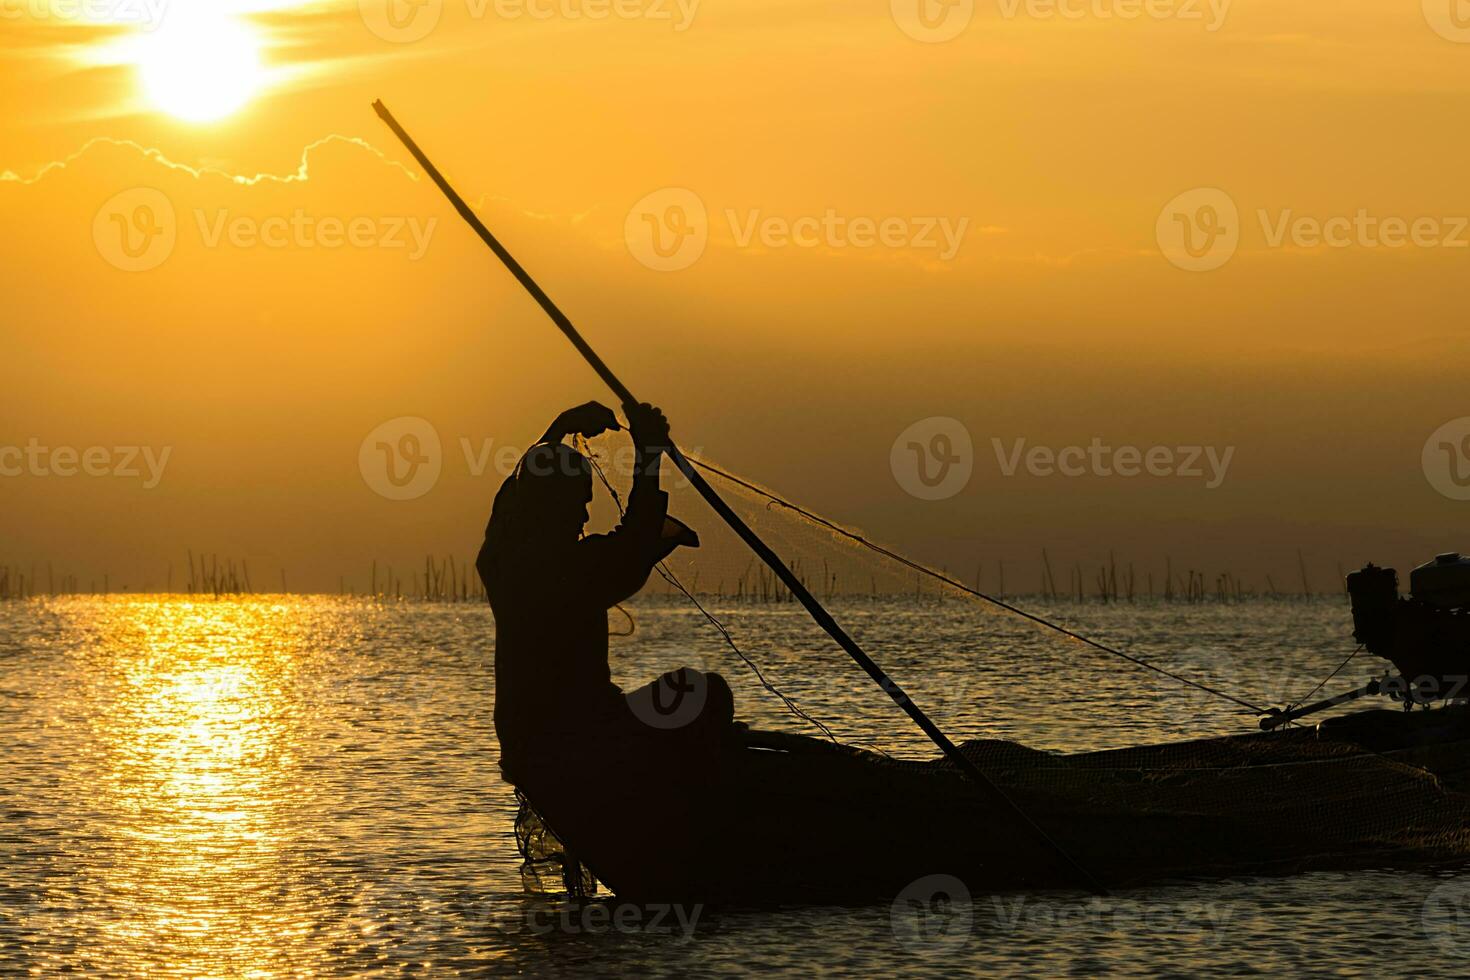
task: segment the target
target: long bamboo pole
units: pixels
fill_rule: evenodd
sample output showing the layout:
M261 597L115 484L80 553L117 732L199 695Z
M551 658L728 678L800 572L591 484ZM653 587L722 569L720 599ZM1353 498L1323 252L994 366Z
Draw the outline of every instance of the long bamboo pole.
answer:
M778 556L716 492L676 446L671 444L664 451L689 483L712 508L788 588L816 622L864 670L970 780L984 796L1012 813L1037 841L1057 857L1076 881L1100 895L1106 891L1006 794L983 774L879 665L866 654ZM640 403L577 330L573 324L452 187L380 100L372 107L464 219L510 271L626 408Z

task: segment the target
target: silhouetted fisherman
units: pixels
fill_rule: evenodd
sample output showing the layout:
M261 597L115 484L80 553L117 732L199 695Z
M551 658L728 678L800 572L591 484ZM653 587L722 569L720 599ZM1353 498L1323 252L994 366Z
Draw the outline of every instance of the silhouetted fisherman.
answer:
M591 462L562 440L575 432L589 438L619 427L612 410L594 401L561 413L498 491L477 563L496 620L496 725L503 771L516 784L542 782L540 777L572 760L629 760L636 769L651 756L686 759L714 750L729 730L734 706L728 685L719 675L677 670L626 696L610 679L608 610L640 591L656 564L680 546L699 546L695 532L667 515L668 496L659 486L662 452L671 440L663 412L647 404L627 407L635 454L633 485L622 524L608 534L584 535L593 490Z

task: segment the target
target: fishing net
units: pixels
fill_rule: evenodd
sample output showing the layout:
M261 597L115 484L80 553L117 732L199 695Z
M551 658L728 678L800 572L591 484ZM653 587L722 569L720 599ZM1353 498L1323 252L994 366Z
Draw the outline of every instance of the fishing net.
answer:
M514 827L518 850L522 858L521 874L523 889L530 894L549 894L564 893L573 898L585 898L597 893L597 883L594 877L567 849L551 830L523 792L516 789L518 809Z
M984 557L967 576L931 567L705 459L695 464L731 507L997 788L1057 848L1108 881L1214 871L1269 871L1393 861L1458 860L1470 854L1470 808L1455 761L1470 739L1458 708L1433 712L1408 727L1394 714L1359 723L1252 734L1259 713L1297 700L1342 665L1349 624L1334 636L1314 610L1278 609L1276 618L1321 632L1307 651L1271 642L1250 650L1248 612L1228 602L1190 615L1241 645L1197 643L1173 628L1139 637L1133 610L1154 599L1118 596L1116 567L1064 572L1069 584L1100 580L1098 598L1057 588L1055 572L1043 558L1030 594L1002 594L998 561L987 588ZM698 529L702 547L674 552L626 612L635 635L617 642L613 657L652 647L665 669L683 662L722 672L736 689L737 715L766 733L766 746L815 767L792 811L840 815L856 793L869 823L923 827L913 851L1010 817L982 805L956 770L898 708L854 713L853 699L886 704L886 698L811 619L792 594L670 466L664 480L673 514ZM538 889L559 878L577 895L596 885L523 799L522 852ZM594 510L594 524L616 521L632 455L624 436L614 434L583 444L608 490ZM762 846L810 865L814 843L784 824ZM833 765L845 774L833 789L826 780ZM842 878L834 869L812 867L810 875Z
M1161 728L1191 735L1252 726L1256 716L1299 695L1326 671L1315 661L1289 665L1272 656L1224 659L1207 647L1173 648L1179 637L1138 637L1126 611L1135 605L1114 600L1114 612L1081 628L1073 621L1077 610L1097 606L1090 594L1079 604L1055 591L1056 569L1011 565L1011 591L1005 591L1005 561L979 553L967 573L932 567L710 460L694 457L694 464L731 508L784 562L805 587L920 706L961 738L1057 735L1048 748L1137 745L1137 734ZM930 744L896 709L883 729L852 725L843 698L858 690L885 699L798 602L797 597L710 508L673 466L666 463L663 484L670 494L669 512L697 528L701 547L678 549L658 567L638 601L677 616L704 667L740 674L758 685L757 722L796 721L803 729L886 750L915 747L928 752ZM583 443L607 489L593 523L616 523L632 455L626 435L614 434ZM1132 726L1097 714L1101 703L1138 716ZM1105 569L1077 567L1077 579L1090 579ZM1324 658L1339 663L1342 649L1333 644ZM1022 576L1033 582L1029 591L1017 589Z
M1377 742L1371 750L1345 734L1343 741L1323 741L1316 732L1299 729L1277 734L1214 739L1058 757L1031 752L1011 743L969 742L964 749L1075 858L1113 880L1201 873L1212 870L1260 872L1461 859L1470 853L1470 799L1449 789L1425 764L1443 766L1466 747L1462 738L1433 759L1420 752L1393 750Z

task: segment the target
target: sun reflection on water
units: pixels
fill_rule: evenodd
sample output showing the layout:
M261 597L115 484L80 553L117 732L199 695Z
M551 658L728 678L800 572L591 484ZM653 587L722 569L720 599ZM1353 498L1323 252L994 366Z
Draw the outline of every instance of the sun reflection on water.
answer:
M354 975L480 968L503 953L507 938L486 910L505 900L493 882L518 882L504 790L495 775L488 611L320 597L56 597L0 606L0 854L0 972L199 977Z
M293 630L281 628L279 610L258 602L183 602L162 600L116 607L120 615L102 617L95 628L107 673L100 679L107 698L92 717L97 770L89 788L105 825L112 829L109 860L98 865L97 892L120 913L103 921L104 941L122 957L133 943L176 951L172 961L154 966L185 976L225 976L279 962L292 935L302 928L300 903L281 891L291 880L292 811L311 787L297 776L291 746L293 669L301 652L292 644Z

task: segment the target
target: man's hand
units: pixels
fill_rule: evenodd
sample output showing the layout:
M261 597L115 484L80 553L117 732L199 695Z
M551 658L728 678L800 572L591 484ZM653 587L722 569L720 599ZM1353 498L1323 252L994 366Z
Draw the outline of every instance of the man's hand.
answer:
M672 444L668 421L661 410L647 403L636 405L627 405L624 409L629 421L629 428L634 444L639 450L654 453L661 453Z
M620 427L612 410L596 401L589 402L563 412L548 431L544 441L558 441L567 434L577 433L587 438L593 438L607 431L616 430Z

